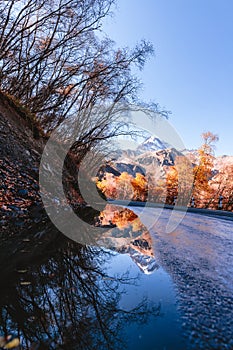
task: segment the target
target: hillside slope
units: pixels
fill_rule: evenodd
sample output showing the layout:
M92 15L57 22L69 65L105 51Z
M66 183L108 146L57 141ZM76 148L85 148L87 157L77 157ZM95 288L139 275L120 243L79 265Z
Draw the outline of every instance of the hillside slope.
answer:
M35 138L32 126L19 109L9 98L0 93L0 149L1 153L0 160L0 233L8 232L6 233L18 232L26 226L35 221L40 219L40 216L32 214L35 207L41 207L41 203L39 195L38 177L38 173L40 157L44 142L42 138Z

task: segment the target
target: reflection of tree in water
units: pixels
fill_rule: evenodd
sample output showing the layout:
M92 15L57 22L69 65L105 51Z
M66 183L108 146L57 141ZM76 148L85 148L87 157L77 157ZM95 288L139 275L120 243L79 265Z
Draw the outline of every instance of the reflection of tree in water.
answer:
M32 258L28 270L23 265L18 271L9 270L8 275L0 292L0 310L1 334L19 334L22 340L23 349L29 349L32 343L39 344L41 349L93 349L110 349L125 348L120 332L127 322L147 322L149 315L159 315L159 308L148 304L145 298L132 310L123 310L119 308L118 304L126 284L134 284L135 280L130 278L127 273L112 279L101 267L111 257L111 253L102 249L91 247L81 246L63 237L59 237L40 257Z
M108 204L100 213L96 221L96 226L108 227L109 229L102 233L99 242L105 246L122 253L127 252L134 250L138 252L143 256L154 257L152 238L148 230L142 223L139 218L132 210L118 206Z

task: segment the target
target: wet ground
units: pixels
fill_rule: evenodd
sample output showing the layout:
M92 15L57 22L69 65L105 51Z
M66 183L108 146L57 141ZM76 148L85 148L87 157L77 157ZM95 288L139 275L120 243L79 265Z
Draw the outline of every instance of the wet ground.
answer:
M142 221L145 225L150 222L150 229L154 242L155 255L159 263L170 275L175 285L177 292L178 308L182 315L183 330L190 343L188 348L193 349L233 349L233 230L233 222L207 217L202 215L187 213L181 224L172 233L166 233L166 225L172 212L164 210L159 217L159 220L153 225L151 221L152 216L156 219L156 209L148 208L140 216ZM140 213L140 209L134 209L135 213Z

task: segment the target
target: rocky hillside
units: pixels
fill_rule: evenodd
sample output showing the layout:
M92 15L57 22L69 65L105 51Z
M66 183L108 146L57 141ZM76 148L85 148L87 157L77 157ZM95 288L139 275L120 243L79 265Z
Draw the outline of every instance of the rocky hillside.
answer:
M171 166L175 165L175 160L177 156L182 154L173 148L168 148L170 149L166 149L155 151L140 152L136 151L123 151L120 155L118 159L113 162L109 162L109 163L102 167L99 173L99 178L102 179L105 173L111 173L115 176L118 176L124 172L126 172L131 175L135 177L137 172L143 175L156 172L155 170L163 171L164 167Z
M6 233L18 232L25 227L35 222L40 220L41 201L39 196L38 175L39 162L44 142L43 138L39 136L39 130L35 131L36 125L26 117L26 113L16 105L11 99L0 93L0 147L1 151L0 166L0 221L1 233L8 232Z

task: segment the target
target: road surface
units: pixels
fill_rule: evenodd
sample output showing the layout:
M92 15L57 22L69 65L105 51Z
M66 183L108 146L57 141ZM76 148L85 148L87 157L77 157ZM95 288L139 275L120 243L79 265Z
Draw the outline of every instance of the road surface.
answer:
M183 329L190 342L190 349L200 350L227 349L233 349L233 222L224 220L214 217L209 217L194 213L187 213L180 224L170 233L166 232L166 227L172 212L171 210L161 210L157 208L148 208L130 207L139 216L144 225L148 226L153 239L155 255L159 263L171 276L176 286L178 302L178 306L181 312L183 320Z

